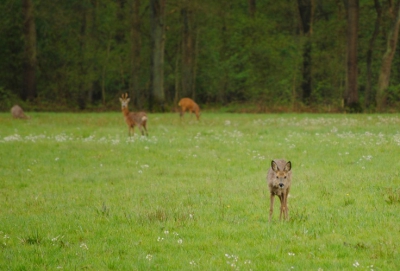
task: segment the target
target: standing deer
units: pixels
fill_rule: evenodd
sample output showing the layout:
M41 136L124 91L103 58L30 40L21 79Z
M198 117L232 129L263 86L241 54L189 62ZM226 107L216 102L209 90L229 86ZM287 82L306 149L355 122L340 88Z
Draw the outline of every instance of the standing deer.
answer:
M186 111L188 111L196 114L197 120L199 120L200 116L200 109L197 103L192 100L193 99L187 98L183 98L179 101L178 105L182 108L181 109L180 115L182 118Z
M13 118L20 119L28 119L29 117L25 115L23 109L18 105L14 105L11 109L11 113L13 117Z
M273 212L274 198L275 195L279 197L281 203L280 212L280 220L283 214L285 220L289 218L288 213L287 201L291 184L292 173L291 168L291 161L286 162L284 159L276 159L271 161L271 166L268 171L267 176L267 181L270 192L270 204L269 221L271 221Z
M129 128L128 133L129 136L131 136L131 130L133 135L134 133L134 127L137 126L140 130L143 136L145 131L147 137L149 135L148 134L146 126L147 120L147 116L145 112L129 112L128 105L130 98L128 98L128 93L124 93L119 99L121 103L121 109L124 116L125 121Z

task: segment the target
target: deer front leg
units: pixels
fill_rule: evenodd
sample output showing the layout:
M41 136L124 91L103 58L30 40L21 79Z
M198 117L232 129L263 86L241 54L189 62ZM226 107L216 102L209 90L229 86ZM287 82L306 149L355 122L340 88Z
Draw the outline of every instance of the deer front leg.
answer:
M289 188L285 191L284 195L285 193L285 202L284 200L285 211L284 216L285 214L285 219L287 220L289 219L288 210L288 206L287 204L289 192Z
M273 210L274 200L274 195L272 192L270 195L270 208L269 217L269 221L273 220L272 219Z
M282 215L284 212L284 194L280 194L282 195L279 195L280 203L281 203L280 210L280 220L282 220Z

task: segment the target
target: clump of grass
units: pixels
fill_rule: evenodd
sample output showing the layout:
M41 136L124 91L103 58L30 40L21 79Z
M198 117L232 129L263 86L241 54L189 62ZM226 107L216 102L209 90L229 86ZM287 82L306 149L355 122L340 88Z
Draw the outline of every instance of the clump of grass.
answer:
M19 238L22 244L31 245L40 245L42 242L43 239L39 234L37 230L36 232L25 237Z
M355 203L355 199L351 197L347 196L344 200L344 206L354 205L353 204Z
M385 201L389 204L399 204L400 202L400 189L398 189L388 188L386 194L385 192L386 197Z
M98 214L103 216L105 217L109 217L110 213L110 208L106 206L108 205L105 204L105 202L103 202L101 208L99 208L96 210Z

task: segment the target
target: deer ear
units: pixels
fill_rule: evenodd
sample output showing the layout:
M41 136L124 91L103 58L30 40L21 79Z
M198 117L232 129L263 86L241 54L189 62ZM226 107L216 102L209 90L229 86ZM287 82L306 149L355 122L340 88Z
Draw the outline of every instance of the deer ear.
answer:
M288 161L285 166L284 171L289 172L291 169L291 163L292 162Z
M279 169L275 161L273 159L271 162L271 167L274 172L277 172Z
M126 100L127 104L130 100L130 98L127 98Z

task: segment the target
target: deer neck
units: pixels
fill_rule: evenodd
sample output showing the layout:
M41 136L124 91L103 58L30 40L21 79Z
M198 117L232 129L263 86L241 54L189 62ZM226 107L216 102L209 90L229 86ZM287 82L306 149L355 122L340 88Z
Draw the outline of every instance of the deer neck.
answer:
M124 116L128 116L130 112L129 112L128 108L124 108L123 107L122 112Z

